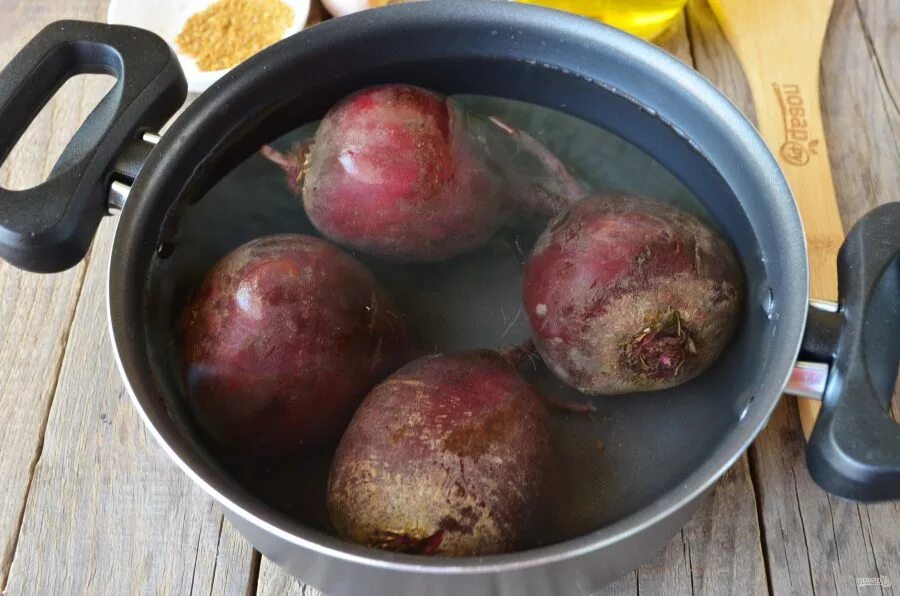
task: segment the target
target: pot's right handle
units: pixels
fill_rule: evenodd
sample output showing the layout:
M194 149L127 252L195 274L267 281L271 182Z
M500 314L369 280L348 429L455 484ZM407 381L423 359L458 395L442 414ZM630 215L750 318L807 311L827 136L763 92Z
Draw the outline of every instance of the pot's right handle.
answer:
M186 98L186 82L177 58L163 40L151 32L132 27L75 21L58 21L44 28L20 51L0 74L0 165L4 161L28 126L63 83L74 75L107 73L118 80L84 122L68 144L45 182L27 190L15 191L0 188L0 257L20 268L38 272L60 271L77 263L86 253L101 218L107 211L107 198L116 160L129 143L138 142L140 133L149 130L157 131L177 110Z
M900 427L891 417L889 411L900 360L900 202L883 205L865 215L852 229L841 248L838 259L840 304L837 312L829 313L812 307L803 346L805 359L825 360L831 364L823 399L823 404L807 448L807 462L811 475L820 486L838 496L860 501L872 501L900 498Z

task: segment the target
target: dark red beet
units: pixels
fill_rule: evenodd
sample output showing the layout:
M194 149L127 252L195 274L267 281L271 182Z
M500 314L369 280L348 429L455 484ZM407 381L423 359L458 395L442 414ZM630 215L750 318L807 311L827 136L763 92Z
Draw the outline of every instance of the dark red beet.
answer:
M382 257L404 261L430 261L447 258L472 249L486 242L504 223L512 205L554 212L570 193L581 197L583 190L560 161L533 138L494 119L488 120L466 114L455 102L439 94L415 86L389 85L362 90L337 103L324 118L311 145L299 145L285 155L265 146L261 153L283 167L295 193L301 185L306 212L319 231L338 243ZM538 159L538 174L515 172L509 157L515 151L525 151Z
M202 427L217 442L228 447L264 454L293 452L304 446L337 439L360 401L374 384L402 364L408 356L405 327L388 296L364 266L336 247L316 238L299 235L279 235L254 240L229 253L211 270L181 317L180 328L184 354L184 375L191 404Z
M407 552L453 556L476 555L506 552L521 546L541 497L550 450L546 411L539 397L502 356L489 350L425 357L408 364L373 389L355 415L341 441L329 477L328 506L332 523L342 537L371 546Z
M524 272L523 301L537 349L548 366L564 381L588 394L614 394L672 387L698 376L721 353L735 330L743 298L743 277L741 267L727 243L714 231L690 215L667 204L648 199L625 196L585 198L551 222L533 250Z

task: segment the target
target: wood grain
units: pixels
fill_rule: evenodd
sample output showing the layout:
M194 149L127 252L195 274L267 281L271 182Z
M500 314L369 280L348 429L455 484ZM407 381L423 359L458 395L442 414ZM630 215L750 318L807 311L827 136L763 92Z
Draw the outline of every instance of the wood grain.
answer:
M828 496L813 482L805 466L805 442L795 399L785 398L749 452L763 526L764 548L771 589L774 594L857 594L856 578L886 576L895 583L900 580L897 529L900 525L897 504L858 505ZM897 199L887 194L889 187L897 188L896 141L889 123L898 116L888 110L880 74L860 26L858 7L853 0L839 0L835 5L822 60L822 105L836 188L844 224L848 227L863 213L880 202ZM725 92L746 113L752 105L749 89L740 76L741 69L733 53L718 51L723 37L705 0L691 0L688 11L692 45L699 70ZM889 15L881 15L895 24L900 22L900 6ZM871 594L881 593L880 587L869 588Z
M853 2L860 17L860 25L873 62L884 87L882 100L889 104L890 111L896 116L900 111L900 62L897 58L900 54L900 25L897 21L899 8L895 0L856 0ZM890 123L895 139L899 136L900 129L895 117Z
M48 408L55 386L65 339L71 320L84 269L79 267L52 280L19 272L6 265L0 264L0 359L4 371L0 378L0 411L4 411L0 441L0 458L3 480L0 484L0 588L4 585L16 542L24 503L31 480L35 460L40 452Z
M829 496L814 483L806 469L803 451L805 445L796 408L779 408L762 436L756 441L753 450L761 491L761 506L764 522L769 568L776 594L857 594L856 578L880 577L881 572L870 527L864 522L870 512L879 514L881 523L892 524L896 541L896 511L885 511L884 506L863 506Z
M284 571L273 562L263 557L260 567L256 596L324 596L323 593L310 586L304 584Z
M842 0L836 3L822 62L822 85L823 109L829 135L835 137L832 141L832 163L844 227L848 229L866 212L881 203L900 200L900 111L891 89L900 87L900 6L897 2L874 2L858 3L852 0ZM893 23L893 34L889 25L865 25L867 21ZM874 37L866 30L868 26L879 36ZM878 48L885 52L893 48L894 54L879 53ZM848 83L849 72L853 72L853 84Z
M9 566L15 549L24 503L31 481L34 466L42 447L45 426L60 367L62 356L85 271L84 264L53 277L23 273L0 261L0 410L4 414L0 426L0 458L3 480L0 484L0 590L6 585ZM14 152L0 168L0 186L13 189L30 187L48 176L54 162L52 152L58 155L68 139L93 106L91 102L101 96L104 84L82 78L67 85L66 89L47 105L40 118L28 129ZM6 24L0 37L0 64L4 65L40 28L60 13L89 18L98 16L103 12L94 0L66 1L51 5L45 2L26 3L0 0L0 11Z

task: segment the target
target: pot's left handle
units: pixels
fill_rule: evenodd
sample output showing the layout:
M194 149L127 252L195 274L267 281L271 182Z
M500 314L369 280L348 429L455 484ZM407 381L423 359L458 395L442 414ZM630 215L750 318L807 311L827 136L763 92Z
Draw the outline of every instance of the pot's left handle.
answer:
M174 53L160 37L148 31L132 27L75 21L58 21L46 27L20 51L0 74L0 165L4 162L27 127L63 83L74 75L103 73L115 76L117 81L84 122L68 144L45 182L27 190L15 191L0 188L0 257L17 267L36 272L54 272L69 268L81 260L87 251L100 220L107 211L107 200L115 161L126 146L138 140L145 130L158 130L185 101L187 90L184 75Z

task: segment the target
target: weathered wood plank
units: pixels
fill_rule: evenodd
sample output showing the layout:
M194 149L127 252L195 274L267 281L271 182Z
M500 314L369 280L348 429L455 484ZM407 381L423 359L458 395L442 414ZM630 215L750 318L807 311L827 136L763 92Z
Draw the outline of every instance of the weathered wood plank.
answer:
M880 553L896 552L896 510L892 505L863 506L829 496L814 483L805 466L803 436L795 405L788 401L789 407L780 407L752 449L759 480L770 574L775 594L857 594L857 578L877 577L881 574L872 535L872 528L865 523L871 511L880 513L882 522L891 527L887 535L894 543L893 547L879 543ZM882 567L889 563L885 557Z
M900 62L897 58L900 54L900 7L895 0L855 0L855 6L859 12L863 33L871 51L873 60L885 87L884 100L889 103L895 116L900 110ZM894 136L898 137L898 128L894 125Z
M108 340L105 301L107 264L115 221L106 220L100 230L79 301L47 427L44 448L36 467L7 587L8 594L132 594L145 592L182 594L207 593L245 594L249 584L252 548L223 521L221 512L169 461L153 441L131 405L116 368Z
M5 585L16 542L26 495L30 485L35 462L41 449L47 415L59 372L62 356L85 271L84 264L56 276L41 276L21 272L4 263L0 263L0 409L4 413L0 445L3 480L0 484L0 590ZM0 169L0 186L11 189L27 188L43 180L53 167L52 148L62 147L102 94L105 84L83 77L71 82L45 109ZM88 18L101 15L102 11L94 0L25 3L14 0L0 0L0 11L5 23L0 40L0 65L4 65L42 26L60 15Z
M857 578L885 576L897 582L897 529L900 525L895 505L861 506L828 496L812 481L805 466L804 441L794 399L786 398L776 411L766 429L751 448L750 457L759 496L770 585L774 594L857 594ZM883 88L879 88L878 67L870 57L854 0L837 1L822 60L822 103L837 193L845 228L877 203L893 199L884 191L897 188L897 144L890 124L897 114L891 115ZM749 113L750 95L733 54L714 50L721 34L704 0L692 0L689 7L689 29L699 70L730 96L740 108ZM878 588L865 588L879 594ZM899 18L893 15L894 28Z
M736 595L749 594L759 595L767 593L767 577L764 562L757 514L756 494L749 470L747 457L743 456L719 481L707 503L683 530L684 540L691 572L691 584L695 594L719 595L732 594Z
M637 570L634 570L624 575L591 595L592 596L639 596Z
M694 594L693 575L690 546L683 528L670 542L662 553L658 554L653 560L641 566L636 572L636 593L645 595ZM709 507L708 501L702 508Z
M831 156L844 226L847 230L867 211L881 203L899 200L898 191L900 179L900 109L891 96L890 85L900 86L900 54L895 53L893 60L879 59L875 53L875 45L865 31L857 3L852 0L838 0L835 4L822 63L822 105L828 131L837 151ZM878 17L894 24L894 37L900 38L900 5L896 2L885 2ZM852 72L852 84L847 79Z
M0 459L2 463L3 481L0 485L0 586L4 585L15 545L25 499L31 480L34 462L41 448L44 427L50 400L55 387L67 331L70 325L84 270L79 267L53 280L19 272L4 264L0 264L0 360L3 364L3 373L0 377L0 409L4 412L3 431L0 435Z
M310 586L304 584L291 576L271 561L263 557L260 566L256 596L324 596L323 593Z

